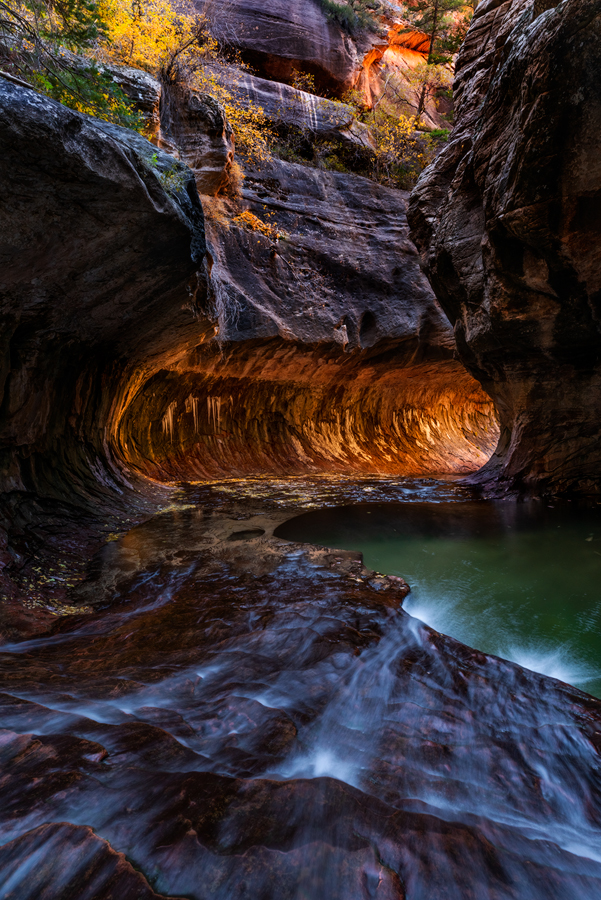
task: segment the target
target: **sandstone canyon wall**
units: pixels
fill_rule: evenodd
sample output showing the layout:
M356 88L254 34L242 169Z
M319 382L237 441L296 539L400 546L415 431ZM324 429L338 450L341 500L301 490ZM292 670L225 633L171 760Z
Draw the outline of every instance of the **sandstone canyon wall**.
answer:
M412 235L437 296L453 324L460 357L495 402L503 432L497 452L477 478L493 491L598 493L601 485L601 100L598 73L601 60L601 6L597 0L567 0L558 5L520 0L485 0L479 6L457 63L455 94L457 124L449 144L421 178L413 193L409 213Z
M496 444L495 406L474 375L500 403L506 429L515 376L545 326L545 267L526 269L543 297L533 314L526 303L476 315L481 275L471 255L485 211L438 177L476 141L466 129L420 185L411 216L430 275L456 325L460 351L473 373L457 358L452 330L420 268L406 220L407 195L360 177L274 159L233 165L232 133L219 105L201 94L165 90L148 80L142 102L154 115L154 143L81 115L0 78L0 598L0 894L30 900L158 900L162 898L376 900L590 900L601 893L599 752L601 728L600 702L568 685L469 648L427 626L400 608L408 589L403 579L369 572L355 553L285 542L273 536L273 526L308 507L374 498L373 487L305 477L313 473L461 474L479 468ZM469 39L490 35L489 54L475 64L485 80L510 4L484 8ZM449 190L456 215L448 257L425 249ZM297 121L308 101L255 77L248 88L285 99ZM565 337L572 367L586 370L586 328ZM507 293L527 277L512 262L512 243L497 270ZM381 480L377 496L404 499L416 488ZM468 281L474 302L460 320L451 301ZM301 475L283 484L241 477L258 473ZM174 488L172 482L225 476L231 481ZM534 409L542 423L553 414L554 395ZM560 378L560 362L550 338L543 347ZM470 352L480 321L484 343ZM511 518L517 507L502 503L501 517ZM160 505L163 513L132 527ZM595 176L595 159L578 177ZM575 259L587 250L567 242Z
M0 536L2 597L34 597L35 591L18 576L32 566L38 548L50 545L50 555L60 557L87 534L81 516L85 507L87 524L93 516L96 528L108 522L108 507L130 508L136 493L110 443L107 429L124 399L132 373L155 366L157 358L199 341L211 324L198 318L201 292L197 273L206 252L202 209L191 172L136 134L78 114L33 92L0 79L1 282L0 290L2 314L0 479L2 491ZM161 180L165 173L177 175L170 193Z
M48 516L91 516L109 532L109 510L119 510L130 522L152 493L148 475L155 485L227 474L311 472L467 473L485 463L497 440L493 405L454 356L451 330L419 268L405 220L406 195L354 175L325 172L281 160L247 165L236 197L214 197L231 166L232 136L217 104L198 95L161 100L160 143L176 142L193 171L136 134L73 112L26 89L2 80L2 222L3 246L2 557L7 595L14 591L14 573L31 594L26 577L40 546L65 544L65 529L55 522L49 533Z
M320 4L310 0L229 0L218 8L209 0L197 0L197 7L211 18L219 38L232 43L241 50L247 60L274 81L287 80L295 70L310 70L322 84L338 91L350 88L356 79L355 72L360 63L355 43L337 24L330 21Z
M384 103L393 112L410 116L416 113L420 90L407 79L407 73L428 56L429 36L412 30L405 20L403 8L393 0L385 5L380 12L372 10L372 28L360 28L352 35L330 15L319 0L230 0L217 6L213 0L196 0L196 7L207 15L218 38L237 49L260 76L274 83L291 82L296 74L304 73L313 76L319 92L340 98L352 88L360 92L370 108L386 92ZM449 127L435 101L429 97L421 118L428 128Z

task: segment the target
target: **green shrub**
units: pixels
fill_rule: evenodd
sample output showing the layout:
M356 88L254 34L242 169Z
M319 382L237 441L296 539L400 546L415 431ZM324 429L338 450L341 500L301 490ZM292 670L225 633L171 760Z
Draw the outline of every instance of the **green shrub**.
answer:
M330 20L335 21L350 34L354 35L365 29L377 32L381 32L381 24L379 18L383 11L382 4L377 0L345 0L339 3L334 0L320 0L321 5Z
M444 141L447 140L450 133L450 129L444 128L440 128L438 129L434 129L428 132L429 137L436 139L439 139Z

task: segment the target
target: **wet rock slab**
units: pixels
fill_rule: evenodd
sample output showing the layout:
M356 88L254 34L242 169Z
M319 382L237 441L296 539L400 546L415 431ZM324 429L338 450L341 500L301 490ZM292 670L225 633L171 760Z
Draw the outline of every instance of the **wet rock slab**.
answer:
M298 483L273 485L259 479L244 492L240 482L187 490L175 507L108 546L78 598L97 612L59 622L48 635L1 648L0 894L9 897L89 897L298 898L546 898L589 899L601 894L600 703L573 688L469 649L410 618L399 605L406 590L365 570L358 554L287 543L270 537L275 526L320 496Z

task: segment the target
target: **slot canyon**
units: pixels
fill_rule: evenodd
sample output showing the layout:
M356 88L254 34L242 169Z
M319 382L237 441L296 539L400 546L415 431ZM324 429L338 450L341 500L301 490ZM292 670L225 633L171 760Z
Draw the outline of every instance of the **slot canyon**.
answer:
M500 645L482 648L418 615L424 588L405 570L377 571L356 547L320 537L355 520L412 537L490 540L493 563L507 534L526 537L543 521L550 548L560 527L577 542L592 594L579 614L581 631L599 632L597 524L601 470L600 257L601 1L480 0L456 58L453 92L421 97L414 72L429 63L430 37L400 16L401 3L376 4L382 22L352 31L321 0L197 0L228 55L211 76L215 94L131 67L104 65L146 122L145 134L68 107L30 87L3 62L0 73L0 761L0 898L8 900L145 900L155 898L247 900L593 900L601 895L601 700L586 691L600 668L588 659L585 678L522 664ZM417 141L453 127L410 190L365 174L376 144L373 120L359 113L349 92L389 118L422 115ZM268 126L280 152L240 151L227 104ZM485 606L477 614L502 624L512 612Z

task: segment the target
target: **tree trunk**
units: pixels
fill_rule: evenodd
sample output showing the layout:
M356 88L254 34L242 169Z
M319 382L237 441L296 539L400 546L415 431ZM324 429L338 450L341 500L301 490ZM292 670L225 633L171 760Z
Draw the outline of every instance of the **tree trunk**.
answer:
M430 34L430 43L427 61L427 66L431 65L432 60L434 53L434 45L438 30L440 14L439 8L440 0L435 0L432 13L432 26ZM424 109L427 89L427 80L425 79L421 92L415 121L418 122Z

